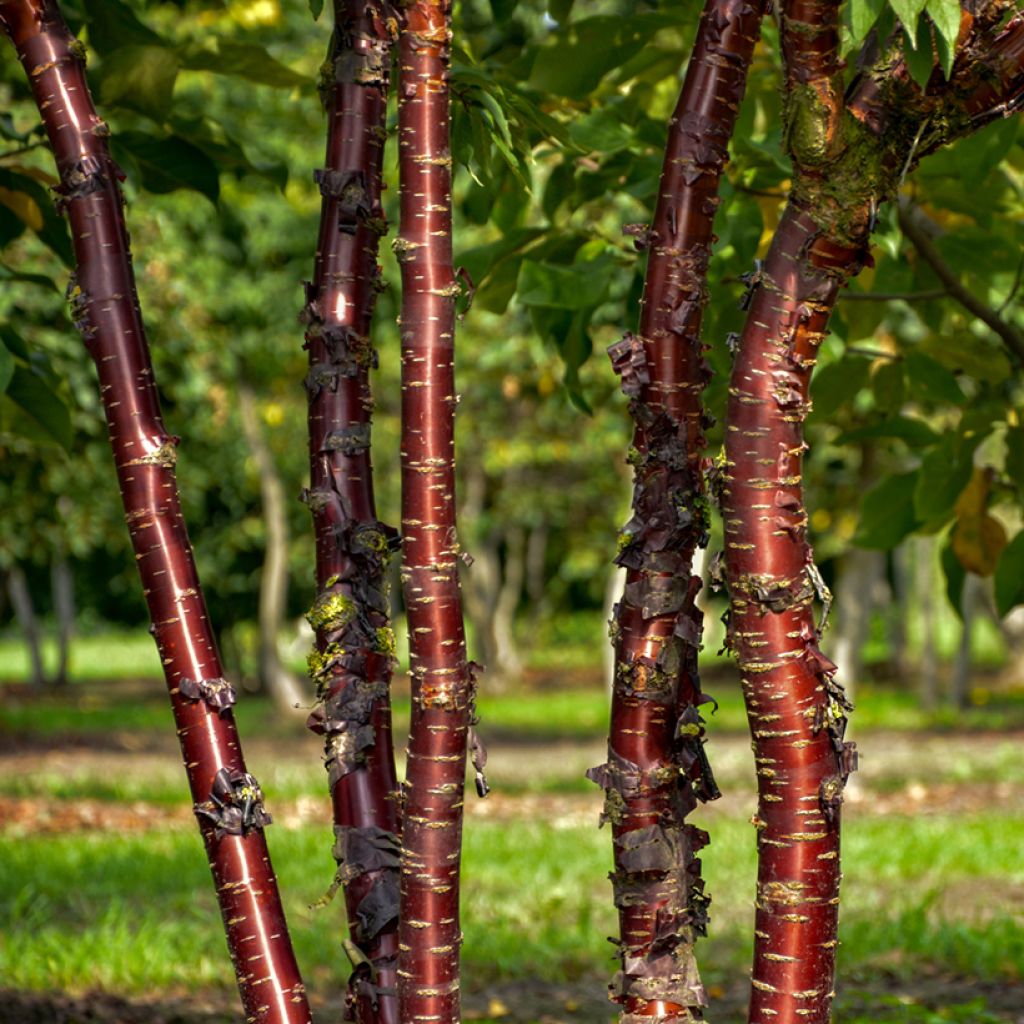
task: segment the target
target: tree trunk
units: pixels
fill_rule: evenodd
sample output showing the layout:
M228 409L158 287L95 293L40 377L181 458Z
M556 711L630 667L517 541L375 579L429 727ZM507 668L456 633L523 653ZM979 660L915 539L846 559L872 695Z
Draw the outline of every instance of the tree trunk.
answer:
M547 580L546 569L546 562L549 534L548 526L542 523L531 528L528 536L526 558L526 590L529 607L529 621L534 629L540 624L547 610L546 589Z
M761 2L708 0L669 132L656 209L650 228L630 228L641 248L650 247L638 335L628 334L609 350L635 425L630 461L634 466L633 515L620 535L617 564L627 570L624 593L614 613L615 672L607 762L587 774L607 791L603 820L611 821L615 869L611 879L619 918L618 950L621 968L611 984L612 999L620 1004L622 1024L654 1019L665 1024L698 1019L706 1001L692 947L707 925L707 901L696 855L709 837L684 820L698 802L718 796L703 750L702 696L696 664L703 619L694 602L702 581L690 573L694 550L706 544L709 516L703 461L705 417L701 394L709 375L700 335L717 192L764 7Z
M30 686L39 691L45 690L47 683L42 648L42 638L34 606L24 573L20 566L15 564L7 572L7 591L24 640L29 657L30 669Z
M931 537L920 537L915 544L916 567L915 578L921 621L921 647L919 659L919 691L922 707L927 711L934 711L938 704L939 686L939 673L936 628L935 594L936 584L934 542Z
M348 1007L359 1024L397 1024L399 800L391 728L390 684L395 663L394 635L391 627L388 565L398 534L377 519L370 448L372 397L368 373L377 363L369 334L379 281L378 240L386 230L381 202L385 120L393 38L392 12L383 0L336 0L334 34L321 88L328 119L325 167L314 174L323 196L317 253L304 316L310 367L306 377L311 488L304 494L315 523L317 597L307 617L316 634L309 672L317 687L317 704L308 726L324 736L324 754L332 800L338 884L344 884L354 969L349 980Z
M969 704L972 674L972 656L971 645L973 628L981 598L982 580L976 574L968 572L965 578L961 606L961 629L959 643L950 678L949 696L951 706L956 710L964 710Z
M402 270L402 453L403 586L409 626L412 705L403 818L399 963L399 996L402 1024L456 1024L460 1019L460 954L459 883L465 766L474 695L473 666L467 661L458 571L459 548L455 519L454 412L457 399L454 375L455 302L460 290L452 264L451 159L449 108L450 0L412 0L405 8L399 46L400 235L394 245Z
M58 659L53 681L54 686L63 687L68 683L68 676L71 642L74 630L75 618L74 578L67 560L63 552L57 552L51 565L51 587L55 617L57 625L57 643Z
M122 176L106 148L108 131L92 105L78 43L65 26L54 0L0 1L0 17L27 74L57 162L59 204L69 218L77 265L69 290L73 317L95 362L126 515L161 660L165 670L186 769L219 900L245 1013L264 1024L309 1024L310 1013L289 938L263 831L269 821L258 785L246 770L231 709L235 693L224 680L181 512L174 472L177 438L168 434L161 419L156 386L137 298L118 181Z
M876 592L884 567L884 555L880 552L855 549L846 553L840 560L836 591L836 605L838 609L834 631L833 646L838 677L842 679L848 699L853 701L856 688L862 680L864 671L863 650L868 638L871 619L876 606Z
M257 673L260 690L270 695L278 709L286 713L294 710L305 698L296 678L283 664L279 651L279 639L285 615L288 585L288 534L283 485L274 459L260 427L253 392L247 383L240 382L237 389L240 417L246 442L256 464L259 477L263 519L266 533L266 551L260 578L258 613L259 640Z

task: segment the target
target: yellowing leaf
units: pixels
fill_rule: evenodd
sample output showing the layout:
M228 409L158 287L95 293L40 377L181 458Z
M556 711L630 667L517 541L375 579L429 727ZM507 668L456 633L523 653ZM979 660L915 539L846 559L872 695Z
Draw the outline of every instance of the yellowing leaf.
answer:
M25 193L10 190L6 188L0 187L0 202L9 209L32 230L39 231L44 227L44 221L43 214L39 206L33 198Z
M989 576L994 572L1000 556L1007 543L1006 532L1001 523L988 513L987 508L993 473L992 468L976 469L970 481L961 494L955 506L956 522L951 540L951 546L958 560L964 568L981 576Z

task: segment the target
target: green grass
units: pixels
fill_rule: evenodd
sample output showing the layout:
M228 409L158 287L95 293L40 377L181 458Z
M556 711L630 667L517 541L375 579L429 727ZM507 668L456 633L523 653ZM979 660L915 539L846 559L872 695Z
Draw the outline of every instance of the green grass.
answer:
M207 869L198 839L189 829L130 835L0 836L4 880L0 890L0 974L7 985L24 988L107 989L139 994L153 989L227 987L232 984ZM852 993L876 990L879 974L908 979L931 971L997 981L1020 981L1024 970L1024 925L1018 913L1024 877L1019 851L1024 841L1024 819L982 815L967 818L853 819L845 836L842 985ZM507 825L473 820L467 827L464 893L466 983L473 989L504 979L572 980L607 967L614 924L606 874L609 864L608 832L558 820ZM307 910L330 881L328 828L271 829L269 836L301 962L314 988L324 992L341 985L345 972L338 955L337 909ZM754 856L752 829L739 819L719 819L703 865L714 898L712 934L701 955L706 983L717 986L734 979L747 963ZM883 1019L930 1021L921 1015Z

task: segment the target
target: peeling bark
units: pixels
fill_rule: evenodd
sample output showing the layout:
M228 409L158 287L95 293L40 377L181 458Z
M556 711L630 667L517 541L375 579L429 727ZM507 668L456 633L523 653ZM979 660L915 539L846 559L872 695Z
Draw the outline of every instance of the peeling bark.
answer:
M402 351L402 578L409 625L412 690L412 714L404 798L399 965L401 1021L452 1024L460 1019L460 961L459 880L465 763L473 712L474 666L467 661L458 573L459 548L455 520L454 418L457 401L454 377L455 304L460 288L452 263L451 171L449 105L450 3L446 0L414 0L405 7L399 49L400 235L393 245L401 266L403 291L400 324Z
M815 567L808 541L801 472L810 375L840 288L870 260L869 241L880 205L896 196L901 180L922 155L1019 105L1022 88L1014 18L1002 29L992 17L978 18L961 40L951 84L920 90L904 72L900 35L873 50L844 100L835 0L786 0L781 13L783 52L786 63L785 136L794 167L793 191L764 264L753 279L730 386L722 501L731 610L729 637L740 664L758 775L759 805L757 816L759 864L750 1024L827 1024L833 996L839 891L839 815L845 781L856 762L855 750L843 738L849 705L835 678L835 666L818 646L830 598ZM822 623L816 623L812 606L816 597L825 604Z
M398 859L399 812L389 693L394 663L387 564L397 545L397 532L377 520L370 453L371 392L368 374L377 362L370 340L372 314L379 287L378 244L386 229L381 202L386 107L395 19L385 0L336 0L334 31L329 56L322 69L321 88L328 120L325 167L315 175L323 196L317 256L303 314L310 365L307 380L311 486L304 496L314 518L318 596L307 617L315 631L315 645L309 660L310 674L317 687L317 705L309 721L310 728L323 735L336 838L334 852L338 867L334 889L343 884L352 945L347 1017L363 1024L395 1024L398 1019L397 987Z
M58 202L70 221L77 266L69 291L74 319L96 365L126 516L168 686L195 807L215 883L247 1020L264 1024L308 1024L311 1015L294 957L262 828L269 822L258 785L246 770L231 709L234 693L224 681L181 512L174 472L178 439L168 434L161 419L153 373L137 298L118 182L122 176L110 156L106 141L109 131L92 106L79 43L69 32L54 0L21 0L0 3L0 19L28 76L55 155L59 175Z
M668 1022L700 1019L705 997L693 953L694 941L707 930L707 901L696 853L708 842L707 834L684 821L699 801L719 795L703 750L702 696L697 668L703 617L695 603L702 581L690 573L694 551L707 543L709 508L705 485L703 389L710 375L699 337L718 188L765 5L759 0L708 0L669 133L656 210L650 227L630 228L639 248L650 248L638 335L629 334L609 350L636 425L629 460L634 467L633 515L620 536L617 564L627 570L625 589L612 618L615 663L608 762L587 774L607 791L603 820L612 822L615 870L611 877L620 925L618 946L621 968L611 984L610 997L621 1005L622 1024L652 1019Z

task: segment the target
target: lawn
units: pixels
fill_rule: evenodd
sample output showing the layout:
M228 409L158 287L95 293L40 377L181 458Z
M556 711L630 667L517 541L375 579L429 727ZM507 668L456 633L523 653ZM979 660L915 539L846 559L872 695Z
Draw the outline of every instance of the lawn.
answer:
M5 687L0 728L0 1022L60 1024L76 1020L195 1024L237 1022L231 974L203 851L195 831L162 683L142 678L98 680L87 673L59 698L35 698L15 684ZM1020 704L1005 692L958 718L925 717L896 687L862 687L855 722L864 763L849 801L844 838L844 892L837 1023L1017 1024L1024 999L1024 770ZM595 827L601 794L581 777L602 755L606 697L595 669L591 685L558 686L555 680L480 698L494 793L485 801L470 800L465 834L464 949L467 1019L522 1024L590 1024L614 1019L602 993L612 966L607 938L615 929L609 883L609 836ZM321 1020L336 1019L347 967L340 947L339 905L311 911L333 875L324 778L316 739L303 728L304 711L283 717L260 698L242 697L238 716L251 768L262 782L276 820L268 834L301 964ZM742 706L730 675L708 665L708 686L722 705L710 724L709 752L725 796L697 814L714 839L702 859L713 902L710 935L699 947L703 976L713 1000L707 1019L725 1024L742 1021L749 953L754 864L752 770ZM397 685L396 735L402 747L408 712Z

